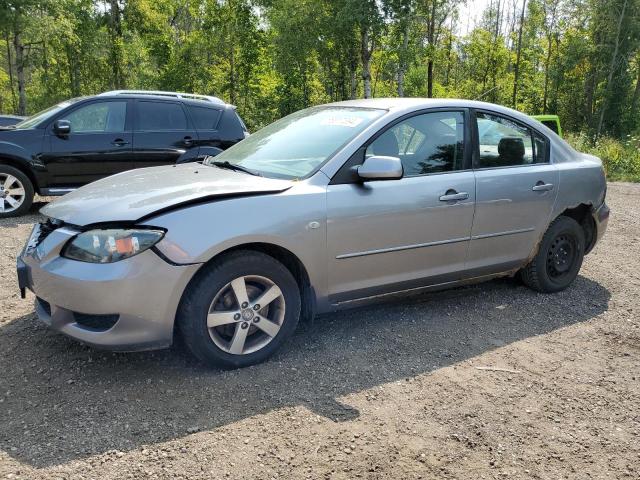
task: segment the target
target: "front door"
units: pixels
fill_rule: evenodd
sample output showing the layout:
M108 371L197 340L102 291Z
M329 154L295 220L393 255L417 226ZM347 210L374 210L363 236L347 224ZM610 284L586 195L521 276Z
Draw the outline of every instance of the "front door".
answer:
M128 100L103 100L81 105L58 119L68 120L71 125L71 134L60 136L55 134L49 125L46 141L49 145L48 152L43 154L42 159L51 177L51 186L73 187L85 184L115 173L135 168L132 156L132 135L127 116L129 105Z
M559 172L549 161L549 147L545 137L513 119L486 112L477 112L475 116L477 120L476 181L476 212L474 220L468 262L470 273L478 275L510 270L522 265L532 253L548 225L558 189Z
M474 174L470 168L470 153L466 144L465 111L433 111L412 116L396 123L381 133L361 151L363 161L366 156L379 155L399 157L403 163L404 177L399 180L359 182L346 181L332 182L327 189L328 216L327 221L330 300L335 303L384 293L457 280L464 270L474 210L475 196Z
M175 164L177 159L190 149L198 147L198 136L187 117L183 106L180 102L144 100L136 100L135 105L135 122L134 145L133 150L136 160L137 167L146 167Z

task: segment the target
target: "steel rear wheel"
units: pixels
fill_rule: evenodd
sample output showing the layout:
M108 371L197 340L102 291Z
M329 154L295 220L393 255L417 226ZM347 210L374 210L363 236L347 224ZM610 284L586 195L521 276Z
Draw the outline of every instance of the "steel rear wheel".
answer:
M33 187L29 179L23 172L11 166L0 164L0 218L17 216L27 212L31 206L34 192Z
M525 284L535 290L548 293L564 290L572 283L578 274L581 267L584 255L585 243L584 232L580 225L573 219L569 217L561 216L552 223L543 237L536 255L528 265L520 271L521 277Z
M236 251L223 257L199 273L188 287L183 298L177 319L179 329L186 344L193 354L206 364L227 367L242 367L261 362L277 351L295 329L300 315L300 295L297 283L286 267L268 255L252 251Z

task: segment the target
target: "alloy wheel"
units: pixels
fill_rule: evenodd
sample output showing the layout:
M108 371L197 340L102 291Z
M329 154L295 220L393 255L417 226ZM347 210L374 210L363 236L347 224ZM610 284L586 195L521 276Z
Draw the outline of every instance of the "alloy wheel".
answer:
M9 213L15 211L24 203L26 196L24 186L21 181L11 174L4 173L0 173L0 213Z
M223 287L214 297L208 310L207 327L210 337L217 347L227 353L238 355L243 355L255 352L263 348L275 338L283 324L285 313L285 301L281 289L271 280L262 276L250 275L237 278Z

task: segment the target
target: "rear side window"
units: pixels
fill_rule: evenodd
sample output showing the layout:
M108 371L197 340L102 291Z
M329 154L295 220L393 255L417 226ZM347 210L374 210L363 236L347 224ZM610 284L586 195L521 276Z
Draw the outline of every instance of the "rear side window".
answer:
M164 102L140 101L137 104L137 130L146 131L156 131L187 130L187 121L185 113L181 105L176 103Z
M546 153L546 140L527 127L510 119L497 115L480 112L476 114L479 145L479 168L485 168L528 165L547 162Z
M193 106L191 105L187 107L197 130L216 130L220 116L220 110L210 108Z
M547 143L546 138L539 134L534 132L534 148L535 148L534 152L536 163L547 163L550 161L547 157Z

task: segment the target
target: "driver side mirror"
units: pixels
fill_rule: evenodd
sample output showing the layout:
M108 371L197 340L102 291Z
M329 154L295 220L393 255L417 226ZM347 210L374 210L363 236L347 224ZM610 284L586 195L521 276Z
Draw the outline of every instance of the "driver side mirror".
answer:
M375 180L390 180L401 179L403 176L403 167L400 159L396 157L386 156L372 156L365 159L365 160L361 165L357 167L357 173L360 179L364 181Z
M57 120L53 125L53 130L56 135L63 136L67 135L71 133L71 123L67 120Z

